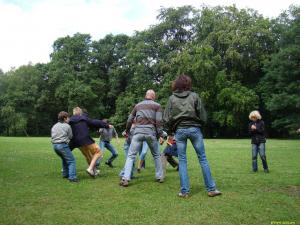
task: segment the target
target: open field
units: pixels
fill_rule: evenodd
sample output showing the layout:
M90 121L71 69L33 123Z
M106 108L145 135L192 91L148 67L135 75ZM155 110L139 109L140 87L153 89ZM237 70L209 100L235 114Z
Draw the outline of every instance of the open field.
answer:
M207 155L213 175L219 189L223 192L223 196L212 198L207 197L196 156L190 144L188 151L188 163L191 188L191 197L187 199L181 199L176 196L179 191L179 180L177 172L168 165L167 170L167 177L165 183L159 184L154 181L154 166L151 154L147 155L146 169L133 180L128 188L123 188L118 185L119 180L118 173L124 164L123 139L118 143L114 142L119 152L119 157L114 161L115 168L108 168L105 164L101 165L101 176L92 180L85 172L87 165L79 150L74 150L77 163L77 172L81 183L73 184L60 177L61 162L52 149L49 138L12 138L0 137L0 225L13 224L109 224L141 224L145 225L154 224L168 225L201 224L247 224L251 225L278 224L300 224L300 140L268 140L266 146L266 152L270 170L269 174L264 174L259 158L259 172L255 174L251 171L251 153L249 140L209 139L205 141ZM109 157L109 152L105 151L105 158Z

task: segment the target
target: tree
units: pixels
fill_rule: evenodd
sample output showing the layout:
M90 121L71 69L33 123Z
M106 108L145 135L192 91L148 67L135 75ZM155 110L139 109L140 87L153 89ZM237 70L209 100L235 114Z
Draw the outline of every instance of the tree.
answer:
M300 46L300 8L295 7L291 7L289 11L281 15L282 17L286 18L287 16L290 18L285 25L285 29L282 29L282 24L280 24L282 30L284 30L279 41L280 49L277 53L273 54L270 61L266 61L264 69L266 73L265 77L261 80L260 87L265 105L269 111L273 119L272 126L281 136L294 133L299 126L300 122Z

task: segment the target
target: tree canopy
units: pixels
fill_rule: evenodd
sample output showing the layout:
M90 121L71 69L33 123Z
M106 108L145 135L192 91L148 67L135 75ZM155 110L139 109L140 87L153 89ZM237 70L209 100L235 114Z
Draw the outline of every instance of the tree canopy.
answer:
M131 36L121 34L115 35L109 34L100 40L94 41L89 34L78 33L73 35L59 38L54 42L50 62L46 64L25 65L4 73L0 69L0 134L5 135L48 135L50 128L57 119L57 113L62 110L71 112L73 107L78 106L86 109L92 118L108 118L119 129L123 129L132 107L143 98L146 90L152 87L157 93L158 101L164 107L171 92L171 81L183 73L191 76L193 83L193 90L201 96L208 112L208 122L205 127L206 135L212 137L242 137L247 135L248 113L253 110L261 111L270 136L291 136L300 125L300 7L292 6L275 19L265 18L252 9L238 9L234 5L227 7L202 7L198 9L188 6L176 8L161 8L157 16L158 23Z

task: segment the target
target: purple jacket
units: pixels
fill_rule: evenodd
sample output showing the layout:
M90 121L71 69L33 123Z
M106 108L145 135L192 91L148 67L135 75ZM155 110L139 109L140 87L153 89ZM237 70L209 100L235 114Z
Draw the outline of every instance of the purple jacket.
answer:
M90 137L89 132L89 128L93 129L105 128L109 128L108 124L100 120L92 119L91 119L86 116L82 115L82 116L75 115L71 117L70 116L70 121L69 123L72 129L73 134L73 138L71 140L70 144L69 144L71 149L72 149L86 145L93 144L94 140Z

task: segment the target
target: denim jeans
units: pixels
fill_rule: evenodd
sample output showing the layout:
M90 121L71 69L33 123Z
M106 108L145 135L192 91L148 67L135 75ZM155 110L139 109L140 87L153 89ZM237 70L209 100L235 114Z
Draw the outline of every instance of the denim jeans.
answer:
M130 146L130 144L126 141L125 141L124 145L123 149L124 147L125 157L125 163L128 155L128 153ZM125 165L121 171L120 170L119 176L122 177L124 176L125 170ZM133 169L132 170L131 174L131 178L133 177L134 169ZM133 167L134 168L135 167L135 163L134 162Z
M208 191L213 191L217 188L211 174L210 168L206 157L204 145L203 138L200 128L196 127L190 127L188 128L181 128L176 130L175 136L177 147L179 162L179 172L181 189L181 193L189 193L190 189L189 178L187 168L187 156L186 158L187 139L190 140L196 152L200 165L201 165L203 177L207 192Z
M106 147L112 154L111 156L107 161L108 163L112 163L114 159L118 157L118 153L117 152L111 143L107 141L100 141L99 146L103 154L102 153L102 157L99 158L96 162L96 168L99 169L101 161L103 158L104 152Z
M130 175L132 171L133 167L133 164L136 158L136 156L138 152L142 147L143 141L146 141L149 147L155 162L155 175L156 179L163 179L163 171L159 148L158 141L155 135L144 134L140 134L138 133L133 136L131 144L125 164L125 172L123 178L123 179L128 180L130 180Z
M267 161L266 160L265 147L265 143L261 143L259 144L252 144L252 165L253 171L257 171L258 169L257 162L257 158L258 152L262 161L263 167L264 169L268 169Z
M178 157L177 145L175 144L171 145L173 146L167 145L167 146L164 150L164 154L167 155Z
M148 146L146 141L144 141L142 147L139 151L139 156L140 160L145 160L148 149Z
M68 145L69 144L65 144L61 143L63 144L53 144L53 147L55 152L62 160L62 166L63 170L62 173L63 177L65 177L69 179L75 179L76 177L76 162L74 157Z

